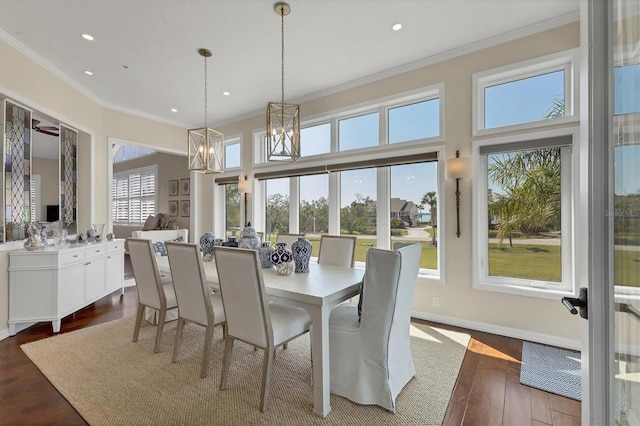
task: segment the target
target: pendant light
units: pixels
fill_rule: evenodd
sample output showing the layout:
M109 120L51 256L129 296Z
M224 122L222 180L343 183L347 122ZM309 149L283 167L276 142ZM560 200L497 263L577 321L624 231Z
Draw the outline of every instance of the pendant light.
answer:
M212 52L208 49L202 48L197 51L204 59L204 127L202 128L188 130L188 149L189 171L206 174L223 172L224 164L223 158L224 150L224 134L208 127L207 122L207 58L212 57Z
M299 120L300 114L300 106L295 104L286 104L284 101L284 17L290 13L290 6L286 3L280 2L275 4L274 10L281 18L281 102L269 102L266 117L267 121L266 138L267 161L276 160L285 160L289 159L295 161L300 157L300 124Z

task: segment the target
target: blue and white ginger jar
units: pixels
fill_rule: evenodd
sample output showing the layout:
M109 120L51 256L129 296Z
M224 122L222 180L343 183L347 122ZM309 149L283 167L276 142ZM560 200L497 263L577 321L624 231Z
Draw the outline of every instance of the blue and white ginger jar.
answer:
M262 269L263 268L272 268L274 265L271 259L271 254L273 253L274 249L269 241L265 241L267 242L262 242L261 246L259 250L259 256Z
M287 248L287 244L283 242L275 243L275 248L271 255L271 259L273 264L277 266L282 263L288 263L293 261L293 254L291 250Z
M292 248L293 258L295 262L295 273L309 273L309 263L311 256L312 249L312 245L309 240L303 237L299 237L297 241L293 242L291 246Z
M200 248L203 256L208 254L213 256L213 248L215 244L216 240L215 234L212 232L207 232L202 235L200 239Z
M242 231L240 240L237 246L241 248L259 250L261 246L260 240L256 233L255 229L252 227L250 221Z

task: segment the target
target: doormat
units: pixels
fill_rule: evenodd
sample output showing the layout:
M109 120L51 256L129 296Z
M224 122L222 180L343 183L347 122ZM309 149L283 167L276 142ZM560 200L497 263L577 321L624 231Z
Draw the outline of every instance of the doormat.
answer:
M581 353L576 351L523 341L522 359L520 383L529 386L576 400L581 401Z

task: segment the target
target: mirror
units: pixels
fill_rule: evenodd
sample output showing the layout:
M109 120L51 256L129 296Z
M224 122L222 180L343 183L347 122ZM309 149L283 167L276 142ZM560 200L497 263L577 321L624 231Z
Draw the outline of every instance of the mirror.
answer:
M2 123L4 139L3 147L4 161L3 165L4 199L4 209L0 209L0 214L5 226L0 229L0 242L18 241L26 238L26 225L33 220L43 224L61 220L69 234L77 234L77 162L78 132L74 129L58 124L56 120L32 111L6 99L4 99L4 119Z
M2 230L2 241L13 241L25 239L25 224L29 223L33 215L31 199L31 119L31 111L5 99L4 104L4 133L3 153L4 159L3 168L4 174L3 178L4 188L4 208L0 214L5 225Z

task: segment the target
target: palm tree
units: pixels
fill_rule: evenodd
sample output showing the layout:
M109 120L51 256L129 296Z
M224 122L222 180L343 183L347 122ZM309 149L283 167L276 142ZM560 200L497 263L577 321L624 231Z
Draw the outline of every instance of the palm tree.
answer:
M424 194L420 202L421 204L430 206L430 211L432 230L432 244L436 245L435 244L437 221L437 199L435 191L431 191L425 194Z

